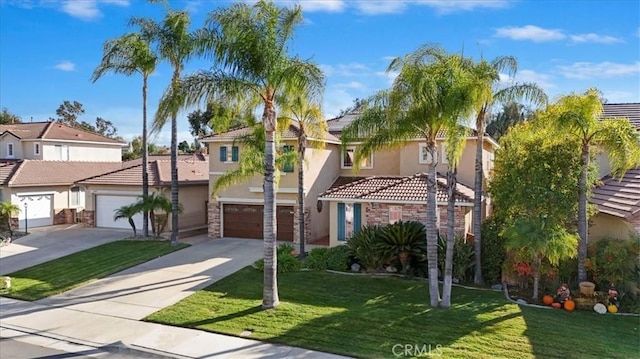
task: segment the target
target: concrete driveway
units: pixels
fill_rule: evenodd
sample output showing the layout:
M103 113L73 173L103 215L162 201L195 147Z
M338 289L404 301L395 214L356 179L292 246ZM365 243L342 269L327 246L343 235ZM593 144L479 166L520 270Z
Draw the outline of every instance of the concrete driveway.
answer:
M70 254L109 242L122 239L132 235L131 230L92 228L83 227L79 225L58 225L31 229L29 235L19 238L9 245L0 247L0 276Z

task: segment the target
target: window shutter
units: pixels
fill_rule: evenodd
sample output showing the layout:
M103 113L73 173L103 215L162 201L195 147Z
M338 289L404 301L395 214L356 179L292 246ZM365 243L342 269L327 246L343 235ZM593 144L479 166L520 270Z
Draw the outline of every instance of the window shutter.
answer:
M354 209L354 234L358 232L361 227L361 204L357 203L353 205Z
M238 162L239 160L239 150L238 146L233 146L232 149L232 162Z
M226 162L227 160L227 147L225 146L221 146L220 149L220 161L222 162Z
M345 204L343 203L338 203L338 241L345 241L345 227L346 223L345 212Z

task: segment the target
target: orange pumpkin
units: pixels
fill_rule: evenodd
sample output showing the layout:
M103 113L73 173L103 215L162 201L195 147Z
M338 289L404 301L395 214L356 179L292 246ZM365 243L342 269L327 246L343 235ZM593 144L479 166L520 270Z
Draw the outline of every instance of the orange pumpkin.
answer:
M553 303L550 305L554 308L558 309L562 307L563 306L559 303Z
M544 295L542 299L543 304L548 306L552 305L553 301L554 301L552 296L548 295Z
M575 310L576 305L574 301L570 300L566 300L564 303L564 309L571 312L571 311Z

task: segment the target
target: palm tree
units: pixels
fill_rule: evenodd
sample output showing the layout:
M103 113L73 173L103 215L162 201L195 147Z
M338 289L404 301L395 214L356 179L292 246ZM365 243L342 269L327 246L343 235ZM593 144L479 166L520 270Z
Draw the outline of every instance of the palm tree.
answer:
M380 149L399 146L416 138L425 138L428 164L427 177L427 204L426 232L430 303L432 307L437 307L440 301L438 282L437 251L438 241L436 187L437 145L436 140L438 132L449 127L454 117L454 104L466 104L458 101L456 93L461 90L455 80L460 70L459 61L455 61L441 49L435 46L427 45L404 57L394 59L386 71L398 71L398 75L391 89L382 91L367 101L361 115L342 131L343 145L358 141L362 141L354 152L354 168L358 169L361 161Z
M148 170L147 165L148 161L147 106L147 89L148 77L154 72L158 62L158 58L150 47L150 39L138 33L130 33L121 37L106 41L103 47L103 57L101 62L94 71L91 79L94 83L107 72L112 72L129 76L138 73L142 75L143 82L142 91L143 104L142 155L142 190L143 196L149 195ZM143 214L143 235L148 238L149 232L149 214L145 211Z
M325 143L323 140L328 133L328 127L321 110L320 106L309 102L306 97L299 94L293 94L288 101L284 101L281 118L286 122L293 121L297 126L297 132L298 136L297 141L298 149L297 158L298 180L298 199L299 257L303 259L306 255L305 250L305 211L304 188L304 170L305 154L309 144L308 139L312 139L311 143L314 148L323 148Z
M6 221L7 228L9 232L10 237L14 237L13 236L12 220L11 219L14 214L18 214L21 210L19 206L8 201L0 202L0 217L4 218L7 222Z
M591 157L597 149L605 150L610 161L613 175L621 178L628 169L640 166L640 138L635 128L625 119L602 119L602 103L599 92L595 89L589 89L583 94L573 94L562 96L552 105L547 110L543 119L554 125L566 135L579 140L582 166L580 174L578 189L578 232L580 239L578 250L578 281L584 281L587 277L586 269L584 263L587 255L588 235L588 218L587 203L589 191L593 184L589 179L589 168L591 164Z
M119 208L115 210L114 215L114 221L121 219L127 219L129 223L133 230L134 236L135 238L137 234L135 223L133 217L140 212L140 208L135 203L130 205L126 205Z
M540 273L539 269L543 259L547 259L552 265L557 265L559 261L568 258L574 258L576 254L576 247L578 240L577 235L568 233L566 229L561 225L552 223L546 223L548 219L544 216L527 216L517 218L504 229L502 235L507 239L506 249L515 251L526 259L531 261L531 268L534 279L533 290L533 301L538 299Z
M262 307L266 309L275 308L279 303L277 287L276 258L276 241L275 182L275 135L277 127L276 109L284 95L304 91L315 96L321 93L324 86L324 76L318 67L309 61L288 55L288 45L296 28L302 21L301 6L279 8L271 2L261 0L251 6L244 3L238 3L226 8L213 11L207 21L209 28L201 31L202 49L203 53L214 59L217 67L210 71L202 71L185 79L182 84L186 94L186 104L200 103L202 99L213 100L220 95L233 101L242 99L255 110L258 104L262 104L262 125L265 131L264 172L264 282Z
M195 49L195 41L189 30L190 22L189 12L183 11L167 10L164 19L160 24L151 19L137 18L132 19L131 22L139 26L143 35L148 38L152 39L157 47L157 54L161 60L167 60L173 69L171 82L162 98L155 116L153 127L153 133L161 130L169 119L171 120L171 200L172 204L171 219L172 228L171 243L175 245L178 241L178 217L179 211L178 190L177 153L177 115L184 101L183 94L180 88L180 79L183 68Z
M483 157L484 135L487 117L490 115L492 107L496 102L502 103L509 102L519 99L523 99L535 105L542 105L547 103L547 97L543 90L533 83L513 83L508 86L501 86L500 74L506 71L510 77L515 76L517 69L517 60L510 56L500 56L489 62L482 58L479 63L471 65L470 68L476 80L478 101L479 105L476 110L476 126L477 134L474 189L473 226L475 261L474 283L480 285L484 283L481 266L481 234L482 212L483 180Z
M150 215L150 219L153 233L155 238L159 238L166 227L168 219L168 214L173 212L173 202L163 195L154 192L146 196L141 196L134 206L137 212L148 212ZM177 207L179 214L183 211L182 205L179 203Z

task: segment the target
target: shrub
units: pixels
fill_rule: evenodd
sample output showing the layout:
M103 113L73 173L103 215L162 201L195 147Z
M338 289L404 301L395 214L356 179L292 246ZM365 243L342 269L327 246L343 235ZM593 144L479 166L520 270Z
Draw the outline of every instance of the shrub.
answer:
M329 248L327 252L327 256L326 261L327 265L327 269L339 271L347 271L349 268L351 263L350 258L350 254L348 248L344 245L340 245L338 246Z
M605 290L611 285L618 286L621 290L629 281L638 282L639 277L637 272L639 263L638 258L640 254L640 236L634 235L629 241L610 238L605 238L591 244L588 249L588 257L585 264L595 283L598 284L601 290Z
M288 272L297 271L302 268L302 263L291 253L294 248L291 244L281 244L277 249L277 269L278 273L284 273ZM260 259L254 262L254 267L261 271L265 270L264 269L264 259Z
M415 221L408 221L406 222L400 221L393 224L383 227L380 235L381 239L381 250L388 260L398 259L400 261L402 273L406 274L412 261L421 261L426 258L426 231L425 227L422 223Z
M306 268L314 270L322 271L327 269L327 260L329 248L323 247L319 247L311 250L306 258L305 264Z
M504 226L504 221L495 216L487 218L483 223L482 228L481 253L481 257L483 277L488 283L499 283L502 279L502 268L506 258L505 243L505 239L499 234Z
M381 268L384 263L384 254L381 247L381 238L380 238L382 227L378 226L368 226L362 228L352 236L346 244L349 254L354 257L361 266L367 271L373 272Z
M286 254L290 255L295 252L295 248L292 244L286 243L282 243L284 244L280 244L277 248L277 254L280 255Z
M461 237L455 237L454 242L454 250L453 261L452 276L462 281L469 281L469 279L473 277L474 257L474 248L472 243L466 243L465 238ZM438 262L441 273L445 273L446 237L440 236L438 240Z

